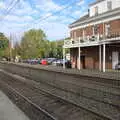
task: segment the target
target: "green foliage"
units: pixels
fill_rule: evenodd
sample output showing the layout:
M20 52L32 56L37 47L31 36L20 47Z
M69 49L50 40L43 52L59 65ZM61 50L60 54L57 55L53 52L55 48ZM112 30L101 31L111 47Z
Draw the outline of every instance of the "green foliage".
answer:
M5 36L3 33L0 33L0 49L6 49L4 48L8 47L8 38L6 37Z
M34 58L40 58L49 57L62 58L63 54L63 48L64 40L50 41L47 40L46 37L45 33L40 29L36 30L37 29L32 29L24 33L24 37L23 35L20 45L16 43L14 47L13 54L13 56L20 55L23 59Z
M0 33L0 56L5 56L5 50L8 48L9 42L8 38L2 33Z
M24 33L24 35L21 42L21 54L23 58L31 58L44 57L46 54L45 53L48 47L48 43L47 45L48 41L46 40L46 36L44 32L40 29L38 30L32 29Z
M17 41L14 45L14 49L12 49L12 57L14 58L19 55L21 56L21 48L19 43Z
M48 57L62 58L62 50L63 42L65 41L61 40L57 40L59 41L50 41L49 44L49 56Z

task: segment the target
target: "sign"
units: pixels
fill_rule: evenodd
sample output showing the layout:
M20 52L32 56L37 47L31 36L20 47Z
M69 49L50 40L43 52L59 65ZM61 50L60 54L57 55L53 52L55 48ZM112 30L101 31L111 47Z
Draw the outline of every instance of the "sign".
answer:
M69 60L70 60L70 53L66 54L66 59Z

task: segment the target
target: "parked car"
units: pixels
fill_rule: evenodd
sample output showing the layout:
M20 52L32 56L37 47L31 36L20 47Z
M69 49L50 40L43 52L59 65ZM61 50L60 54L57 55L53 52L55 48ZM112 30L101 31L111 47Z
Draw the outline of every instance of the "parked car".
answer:
M53 62L57 60L57 58L48 58L46 59L49 65L53 63Z
M48 65L48 63L47 59L42 59L41 62L42 65Z
M24 59L23 58L22 63L28 63L28 60Z
M31 59L31 64L38 64L38 60L37 59L33 59L32 61Z
M117 65L116 63L115 70L120 70L120 61Z
M63 60L61 59L59 59L54 61L53 60L52 65L57 66L62 66L63 62Z
M31 59L28 59L26 60L28 64L31 64Z
M43 59L38 58L38 62L37 60L38 64L41 64L41 60Z
M61 59L57 60L53 62L52 61L52 65L57 66L63 66L63 65L65 61L65 65L67 68L71 68L71 62L67 60L66 60Z
M67 68L71 68L71 61L69 60L67 60L65 64L65 65Z
M2 59L2 61L7 61L7 58L4 57L0 59Z
M28 59L26 63L34 65L32 64L39 64L40 60L39 62L39 59Z

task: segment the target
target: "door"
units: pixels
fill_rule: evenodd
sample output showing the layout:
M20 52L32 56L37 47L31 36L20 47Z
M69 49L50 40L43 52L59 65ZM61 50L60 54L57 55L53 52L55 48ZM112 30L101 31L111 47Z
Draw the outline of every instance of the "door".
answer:
M117 52L112 52L112 69L115 69L116 64L118 64L119 60L119 52L115 51Z
M81 56L81 58L82 68L85 69L86 68L85 65L85 56Z

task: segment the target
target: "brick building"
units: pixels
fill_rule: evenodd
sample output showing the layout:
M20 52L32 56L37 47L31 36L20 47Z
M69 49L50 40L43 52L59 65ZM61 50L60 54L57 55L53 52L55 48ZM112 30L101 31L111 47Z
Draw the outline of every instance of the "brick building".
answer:
M70 35L71 39L69 40L65 40L64 43L64 47L63 45L64 53L66 48L70 48L70 52L72 65L73 68L84 69L97 69L105 71L107 69L115 69L116 63L117 65L120 60L120 0L95 0L97 1L89 5L89 7L88 14L82 17L73 23L69 25L70 31Z

